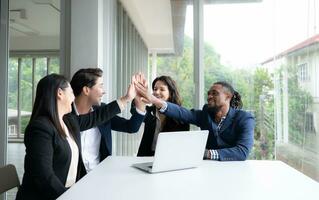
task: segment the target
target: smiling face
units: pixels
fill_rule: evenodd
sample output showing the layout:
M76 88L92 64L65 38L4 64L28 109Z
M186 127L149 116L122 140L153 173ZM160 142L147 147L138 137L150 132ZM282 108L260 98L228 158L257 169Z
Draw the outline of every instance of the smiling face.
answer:
M223 86L218 84L214 84L210 89L208 92L207 102L209 107L215 107L220 108L224 106L226 106L230 104L231 96L232 96L230 92L226 90L225 90Z
M101 103L102 98L105 93L104 89L103 88L103 81L102 77L98 77L95 82L95 85L89 88L88 89L88 93L87 93L89 101L92 105L100 105Z
M156 97L165 101L169 101L168 100L170 96L168 86L162 81L158 80L155 84L153 90L153 95Z

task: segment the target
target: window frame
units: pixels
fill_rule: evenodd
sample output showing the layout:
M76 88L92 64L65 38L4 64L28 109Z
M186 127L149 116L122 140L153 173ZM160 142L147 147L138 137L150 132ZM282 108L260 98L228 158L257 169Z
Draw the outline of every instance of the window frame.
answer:
M32 86L32 92L31 90L32 98L32 105L33 105L35 97L36 89L35 75L36 69L36 65L37 59L41 59L46 58L46 71L45 75L49 74L51 70L51 66L52 62L50 62L52 58L56 58L60 60L60 54L59 50L46 50L44 51L10 51L9 60L14 58L18 60L17 73L18 84L17 87L17 108L16 106L17 113L16 120L11 120L16 123L14 124L9 124L10 123L8 120L8 132L9 134L9 126L14 125L16 126L16 133L18 134L14 135L8 134L8 140L10 142L22 142L24 137L23 131L22 130L22 126L21 122L23 117L21 113L22 112L21 103L22 102L21 95L21 90L22 70L21 66L24 58L31 58L32 76L32 82L31 80ZM59 63L59 72L61 72L61 63ZM9 75L9 70L8 72L8 77ZM9 64L8 67L9 69ZM8 93L9 95L9 90Z

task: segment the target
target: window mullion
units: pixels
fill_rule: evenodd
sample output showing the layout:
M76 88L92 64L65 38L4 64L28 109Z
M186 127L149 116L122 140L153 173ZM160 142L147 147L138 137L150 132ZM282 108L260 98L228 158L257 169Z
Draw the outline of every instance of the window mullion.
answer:
M17 137L18 139L21 138L21 85L22 71L21 67L22 59L20 56L18 59L18 83L17 100L18 100L17 103Z

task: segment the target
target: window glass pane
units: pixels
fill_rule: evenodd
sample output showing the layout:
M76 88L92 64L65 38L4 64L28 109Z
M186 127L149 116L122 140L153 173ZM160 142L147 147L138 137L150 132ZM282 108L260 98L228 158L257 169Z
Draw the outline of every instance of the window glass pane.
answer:
M38 82L42 77L46 76L47 72L47 61L46 57L38 57L37 59L36 57L35 73L35 89L36 87L36 86Z
M17 105L18 99L18 59L16 58L11 58L10 60L9 58L8 75L8 134L9 138L15 138L17 137L18 123L18 112L17 114L18 107L17 109L18 103Z
M22 58L21 65L21 109L20 113L21 117L21 134L24 134L24 132L28 122L31 115L32 107L32 58Z
M319 136L318 132L319 102L319 82L317 77L319 71L318 24L317 15L319 8L315 1L308 1L298 0L294 1L282 0L265 0L252 3L206 4L204 8L204 32L205 54L204 60L205 68L205 91L216 81L229 81L241 95L244 105L244 109L253 113L256 118L255 137L254 147L249 159L278 159L287 163L314 179L319 180Z
M167 76L171 76L176 82L180 95L182 99L182 105L187 108L193 108L195 103L195 99L194 95L195 91L194 78L194 73L193 62L194 64L193 52L194 46L193 33L189 34L189 32L185 31L186 32L180 36L184 38L179 40L181 43L181 49L175 51L180 51L180 53L177 52L175 55L163 55L159 54L157 61L157 76L165 75ZM189 5L185 7L186 11L186 15L181 17L185 17L185 30L192 30L193 28L193 6Z
M58 67L58 57L60 49L60 14L64 11L60 6L61 0L56 0L50 1L50 5L40 5L42 1L31 1L9 0L10 21L8 25L9 29L9 59L8 82L9 87L8 92L8 130L9 134L17 133L15 137L9 137L7 162L15 165L17 169L18 174L21 182L24 169L24 163L25 147L23 143L24 131L29 121L32 110L32 105L35 95L37 82L50 71L59 72ZM17 189L15 188L7 193L8 200L15 199ZM52 58L52 69L47 70L47 57ZM20 64L18 69L18 59Z
M59 57L51 57L50 62L49 70L49 74L53 73L57 73L57 75L60 71Z

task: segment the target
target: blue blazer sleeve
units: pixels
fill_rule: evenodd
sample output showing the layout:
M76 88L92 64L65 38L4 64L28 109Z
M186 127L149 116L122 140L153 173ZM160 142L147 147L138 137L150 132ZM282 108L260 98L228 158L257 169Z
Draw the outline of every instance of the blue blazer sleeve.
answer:
M189 110L181 106L168 102L167 103L167 108L164 113L167 116L178 120L183 122L187 124L188 123L200 126L201 121L201 117L202 111L200 110L193 110L195 109Z
M132 111L132 115L130 119L126 119L118 116L113 117L111 120L111 129L116 131L130 133L134 133L138 131L141 125L144 120L145 115L142 115L135 111Z
M249 113L245 112L245 114L239 118L234 119L234 123L238 123L238 127L235 131L238 136L236 141L236 145L230 148L217 149L217 150L219 154L219 159L222 161L242 161L247 159L251 150L253 146L254 140L254 133L255 121L253 116Z

